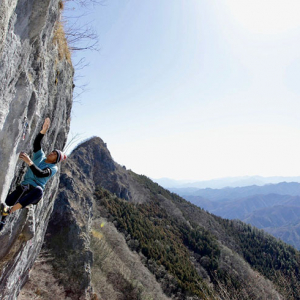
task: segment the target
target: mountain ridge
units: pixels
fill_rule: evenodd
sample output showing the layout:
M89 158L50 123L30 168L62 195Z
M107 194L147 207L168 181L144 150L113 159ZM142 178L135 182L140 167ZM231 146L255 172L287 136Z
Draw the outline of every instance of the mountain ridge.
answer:
M210 189L212 188L200 189L191 188L185 189L186 188L180 189L176 188L169 190L182 196L200 196L209 200L216 201L226 201L246 197L257 195L275 194L282 195L287 195L296 196L300 195L300 183L294 182L281 182L276 184L268 184L263 186L259 186L255 185L243 187L228 187L220 189Z
M300 182L300 176L275 176L271 177L255 176L241 176L239 177L231 177L219 178L208 180L199 181L193 180L176 180L168 178L164 178L156 179L152 178L153 181L158 183L162 186L167 189L172 188L196 188L201 189L206 188L219 189L227 187L242 187L254 185L260 186L268 184L274 184L286 181L287 182Z

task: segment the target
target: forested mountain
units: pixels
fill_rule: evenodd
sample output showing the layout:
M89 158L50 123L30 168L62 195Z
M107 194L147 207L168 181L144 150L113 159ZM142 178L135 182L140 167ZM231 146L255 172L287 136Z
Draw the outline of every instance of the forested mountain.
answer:
M211 198L219 200L208 200L201 196L195 196L187 195L183 197L194 204L214 214L229 219L239 219L256 227L266 231L299 249L300 249L300 196L291 196L298 193L298 183L281 183L276 185L269 185L265 187L259 187L257 192L264 192L271 191L279 193L287 193L286 195L276 194L260 194L237 199L235 195L239 194L240 188L236 192L234 188L231 193L232 199L225 201L220 196L222 190L209 190ZM243 189L244 193L249 190L251 195L255 187L251 187ZM226 188L224 193L226 195Z
M242 222L226 220L208 213L177 195L166 190L145 176L136 174L114 162L106 146L100 138L93 138L77 147L63 168L61 178L59 191L47 232L43 250L32 272L41 280L30 279L23 290L21 299L26 299L36 291L43 295L43 299L130 299L187 299L191 300L202 299L300 299L300 253L292 247L278 240L266 233ZM47 288L45 282L52 282ZM45 269L50 270L47 274L43 273Z

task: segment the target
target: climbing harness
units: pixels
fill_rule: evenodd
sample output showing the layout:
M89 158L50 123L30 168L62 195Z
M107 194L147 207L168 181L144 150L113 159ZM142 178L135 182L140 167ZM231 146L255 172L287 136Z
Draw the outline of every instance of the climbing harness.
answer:
M22 140L25 140L26 135L28 131L28 125L29 125L27 121L27 117L25 116L23 120L22 127L23 128L22 135Z

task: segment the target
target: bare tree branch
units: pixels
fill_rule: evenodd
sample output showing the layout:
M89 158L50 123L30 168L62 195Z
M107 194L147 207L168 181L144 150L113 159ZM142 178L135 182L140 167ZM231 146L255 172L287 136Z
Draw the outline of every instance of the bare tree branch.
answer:
M71 133L71 137L69 137L69 138L66 145L64 149L64 152L67 153L69 149L70 150L73 145L78 143L82 138L83 133L75 133L77 134Z
M64 13L62 22L65 30L65 34L69 48L73 54L72 59L75 70L75 78L74 76L75 87L73 96L74 102L80 103L80 96L87 91L87 83L81 83L81 72L85 67L89 65L86 61L86 58L82 55L75 55L75 53L80 53L87 50L90 51L100 51L98 46L99 40L98 35L93 25L93 21L83 22L89 14L91 14L95 5L104 5L105 1L101 0L64 0Z

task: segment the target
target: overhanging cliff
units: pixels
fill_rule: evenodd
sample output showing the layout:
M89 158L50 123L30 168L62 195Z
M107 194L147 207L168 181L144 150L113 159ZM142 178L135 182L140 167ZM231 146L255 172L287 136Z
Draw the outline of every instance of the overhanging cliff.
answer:
M36 135L40 130L44 120L48 116L51 120L51 126L43 141L43 148L46 153L54 148L63 149L69 130L73 88L73 75L74 71L68 55L61 48L61 42L65 42L65 37L57 34L60 22L62 3L58 0L2 0L0 5L0 148L1 173L0 174L0 194L1 202L5 202L6 194L20 182L26 170L25 166L18 158L20 151L24 151L31 155L33 141ZM16 299L20 289L26 280L28 272L39 252L42 244L58 186L59 176L57 175L47 185L43 199L32 211L25 209L19 211L8 218L8 223L0 234L0 299Z

